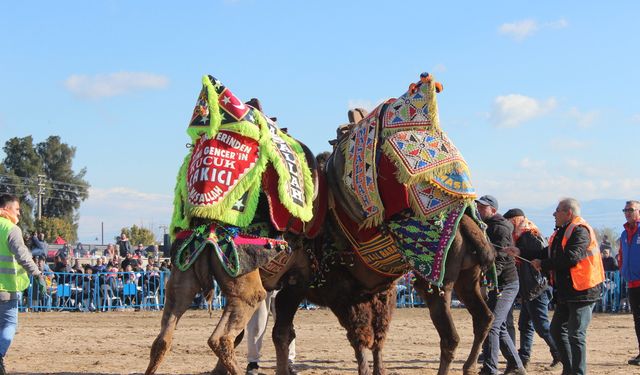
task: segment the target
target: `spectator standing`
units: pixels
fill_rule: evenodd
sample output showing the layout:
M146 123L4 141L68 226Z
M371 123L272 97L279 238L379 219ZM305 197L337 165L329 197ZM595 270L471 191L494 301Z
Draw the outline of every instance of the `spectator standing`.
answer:
M247 375L259 375L259 363L263 341L266 332L270 311L275 320L276 313L275 308L275 299L278 291L274 290L267 293L266 299L260 302L257 309L247 324L246 330L248 347L247 358L248 363L246 371ZM292 365L295 358L295 339L289 344L289 356L288 354L289 365Z
M586 339L587 329L591 321L593 307L600 298L600 286L604 280L604 274L600 252L594 231L580 215L580 206L578 201L572 198L566 198L559 202L554 213L556 230L550 237L549 259L535 259L531 262L535 269L550 272L557 294L556 308L551 323L551 334L558 347L563 367L563 374L583 375L587 373L586 356L587 352Z
M109 243L103 253L103 255L107 257L109 259L113 258L115 256L116 252L115 248L113 244Z
M626 221L620 239L620 249L618 253L619 261L621 268L621 275L627 282L629 302L633 316L635 331L639 347L638 355L627 362L631 365L640 366L640 234L638 229L640 221L640 201L632 200L627 201L623 210Z
M495 264L500 291L495 289L490 291L488 305L494 315L494 319L484 346L484 354L483 367L479 374L486 375L498 374L498 353L500 349L511 368L508 368L505 374L526 374L523 364L519 356L512 338L507 329L507 317L513 305L519 290L519 283L517 271L513 257L509 256L503 249L510 248L513 244L512 234L513 228L510 222L497 212L499 207L497 199L490 195L485 195L475 201L481 218L487 225L487 234L497 252Z
M32 256L42 256L46 257L48 252L48 245L44 238L44 234L40 233L34 232L31 239L32 249L31 247L32 252Z
M605 273L606 272L613 271L617 271L619 270L618 263L615 258L611 256L610 249L603 249L602 252L602 260Z
M144 255L142 254L146 255L144 249L144 245L141 243L139 243L134 251L134 255L138 258L140 258Z
M612 246L610 241L608 237L609 236L605 234L603 237L602 241L600 244L600 248L603 253L604 251L605 250L612 250Z
M127 254L132 252L131 249L131 245L129 240L126 235L123 231L123 234L122 232L119 241L118 239L119 252L120 256L124 258Z
M36 276L41 289L46 289L46 282L43 275L32 258L29 250L24 242L22 231L17 225L20 214L20 206L18 197L3 193L0 197L0 255L2 260L0 264L0 375L5 374L4 359L15 335L18 318L18 303L22 292L29 287L30 282L28 274Z
M503 216L513 224L513 238L516 248L506 249L508 254L524 258L518 266L522 305L518 323L520 335L520 345L519 354L525 369L530 361L534 335L534 331L547 343L553 359L550 367L554 367L561 363L558 349L550 333L550 322L548 316L548 307L552 294L549 287L539 290L538 285L527 285L530 280L525 272L531 272L531 265L527 262L540 256L541 252L546 248L547 242L536 225L527 218L522 210L518 208L514 208L507 211Z

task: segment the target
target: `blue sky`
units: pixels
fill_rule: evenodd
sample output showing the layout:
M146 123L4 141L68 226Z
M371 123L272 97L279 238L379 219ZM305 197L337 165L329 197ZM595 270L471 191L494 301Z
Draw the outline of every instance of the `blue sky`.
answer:
M346 110L357 105L372 108L386 98L400 96L422 71L432 72L446 89L439 96L440 122L468 161L478 193L496 195L504 209L517 206L543 213L547 233L551 210L560 197L571 196L583 201L614 199L615 205L603 223L616 228L625 220L619 210L620 200L639 199L640 181L637 153L640 119L637 88L640 84L638 47L640 3L634 2L506 2L349 1L115 1L0 2L0 145L10 138L32 135L37 143L54 134L77 148L74 169L87 167L92 196L81 206L79 240L94 243L104 222L106 243L124 226L143 225L161 234L160 226L169 223L175 175L186 150L186 128L205 73L216 76L242 100L259 97L268 116L278 116L279 123L317 152L326 151L338 125L346 122Z

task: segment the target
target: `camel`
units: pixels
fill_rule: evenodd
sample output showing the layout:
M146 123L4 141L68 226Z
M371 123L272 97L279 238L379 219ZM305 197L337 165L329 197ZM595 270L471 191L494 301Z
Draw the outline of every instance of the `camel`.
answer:
M411 85L409 91L401 99L388 101L379 106L369 117L363 110L349 112L350 125L338 128L338 139L330 142L335 147L330 157L322 156L323 166L335 207L331 216L324 225L322 238L315 240L315 249L309 267L323 270L324 285L309 289L313 272L296 265L287 273L289 281L276 299L277 316L273 332L277 358L277 375L291 375L286 365L288 344L295 336L292 323L299 302L305 297L316 303L330 307L347 331L347 336L355 352L359 375L369 374L369 365L362 351L369 348L373 353L373 374L385 374L381 353L395 301L394 281L400 274L376 272L359 256L354 256L354 230L350 231L341 221L352 221L356 227L376 227L383 232L388 232L391 225L415 214L416 203L397 204L404 192L421 182L413 175L406 177L398 173L399 164L386 163L386 169L380 166L389 157L389 137L397 137L393 123L373 138L367 138L380 123L396 121L410 131L418 128L421 136L444 140L439 146L452 153L458 153L439 129L435 93L442 90L442 86L432 80L428 74L422 74L420 82ZM472 316L474 331L473 345L463 367L464 374L475 373L476 363L482 343L488 333L493 317L481 294L481 284L485 273L494 261L495 250L487 239L478 221L471 194L461 191L462 200L468 202L452 237L440 283L428 280L418 272L415 287L428 305L431 319L440 337L441 354L438 375L444 375L449 371L459 339L450 311L452 289L456 292ZM380 209L370 204L376 198L364 193L356 197L354 193L361 185L349 191L345 176L351 177L373 166L378 171L377 175L370 175L371 179L394 181L386 192L392 207L385 207L385 216L374 217ZM373 142L377 139L381 145L374 149L370 164L345 174L347 164L354 163L354 159L347 159L345 150L361 150L367 147L363 139ZM414 123L402 118L407 115L419 117L420 123ZM344 261L326 260L327 253L339 256ZM457 165L453 172L465 173L466 165ZM349 134L354 134L352 144L346 144ZM413 268L404 257L405 270ZM379 254L394 253L386 248ZM428 183L441 183L432 177ZM415 97L424 103L413 104ZM402 113L408 102L412 106ZM359 159L367 158L367 154L360 154ZM390 111L398 111L392 115L386 115ZM338 210L344 212L340 220ZM385 155L380 151L386 146Z
M196 293L200 292L210 300L215 280L227 301L220 319L207 344L219 359L211 374L240 374L244 372L238 364L234 349L241 342L244 328L268 290L273 290L290 267L306 257L302 240L311 236L322 217L315 158L308 148L277 127L275 120L264 116L257 98L244 104L213 76L203 76L203 85L187 131L192 139L188 153L178 175L171 230L176 239L172 247L172 271L166 287L165 307L162 315L160 332L152 345L146 375L154 374L169 350L177 323L191 304Z

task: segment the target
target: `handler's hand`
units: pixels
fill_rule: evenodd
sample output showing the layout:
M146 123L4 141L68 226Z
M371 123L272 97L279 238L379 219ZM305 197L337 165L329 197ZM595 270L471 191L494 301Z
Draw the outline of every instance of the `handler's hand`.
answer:
M533 259L531 262L532 267L538 271L541 271L541 260L539 259Z
M503 249L503 251L512 256L520 256L521 252L520 249L514 246L510 246Z

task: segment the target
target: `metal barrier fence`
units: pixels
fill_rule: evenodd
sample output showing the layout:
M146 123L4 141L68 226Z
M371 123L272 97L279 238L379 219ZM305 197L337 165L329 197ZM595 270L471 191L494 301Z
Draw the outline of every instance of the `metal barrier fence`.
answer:
M82 273L45 273L48 281L46 291L40 289L39 285L31 280L31 284L19 302L19 311L105 311L120 310L128 308L135 309L162 310L164 306L165 286L169 276L168 272L153 271L139 272L109 272L92 274ZM596 304L595 312L618 312L629 311L626 284L618 271L605 272L605 281L602 285L601 300ZM411 283L397 285L397 307L424 307L425 303L417 294ZM226 301L214 281L214 295L210 306L213 310L224 308ZM208 308L206 299L198 293L191 307L196 308ZM463 307L461 303L454 298L452 307Z
M46 291L31 279L31 285L24 293L19 305L20 311L106 311L129 308L138 309L154 309L159 310L164 307L165 284L169 273L154 271L144 272L109 272L92 274L86 273L45 273L47 280L47 286Z

